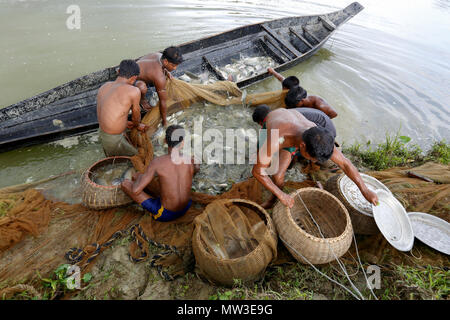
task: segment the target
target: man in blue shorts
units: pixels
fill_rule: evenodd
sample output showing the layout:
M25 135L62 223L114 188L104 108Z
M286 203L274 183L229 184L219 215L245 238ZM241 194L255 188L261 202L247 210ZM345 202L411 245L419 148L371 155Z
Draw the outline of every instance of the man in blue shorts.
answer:
M193 164L193 158L184 156L181 152L184 142L184 130L181 126L175 125L167 127L166 134L166 142L168 145L168 154L157 158L153 159L147 168L144 174L139 174L135 177L134 182L127 179L122 182L121 186L122 190L149 212L150 212L155 220L164 222L174 220L184 215L190 207L192 202L191 197L191 189L193 176L199 170L199 166ZM160 192L161 198L152 198L142 190L151 182L155 175L159 176Z

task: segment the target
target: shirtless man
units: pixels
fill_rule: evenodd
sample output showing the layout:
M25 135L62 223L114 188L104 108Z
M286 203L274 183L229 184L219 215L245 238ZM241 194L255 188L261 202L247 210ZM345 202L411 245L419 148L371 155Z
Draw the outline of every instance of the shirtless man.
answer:
M302 107L318 109L326 114L332 119L337 116L337 112L323 99L317 96L307 96L307 91L300 86L298 78L294 76L292 76L285 78L280 74L275 71L271 68L268 68L268 72L276 77L282 84L283 89L289 89L285 99L286 108L300 108Z
M145 131L148 127L141 123L140 104L139 106L140 92L133 84L136 80L139 73L139 67L134 60L123 60L120 64L118 75L115 81L107 82L100 87L97 96L97 116L99 124L99 139L107 156L132 156L138 153L137 149L129 143L125 136L126 128L130 129L136 127L141 131ZM131 108L132 112L132 121L128 121L128 115Z
M264 143L267 152L258 152L257 162L254 166L252 172L255 178L265 186L268 190L272 192L273 197L263 204L263 207L268 208L272 206L277 197L285 206L292 208L294 204L294 199L280 189L284 186L284 175L291 160L289 154L281 149L292 147L299 148L300 153L304 158L313 162L324 162L330 159L340 167L344 172L358 187L364 197L371 203L376 205L378 201L377 195L367 188L357 170L349 160L335 147L333 135L324 127L317 125L304 117L299 111L281 108L270 112L266 117L267 139ZM277 173L273 176L273 180L267 175L266 170L270 165L273 157L279 151L279 167ZM272 138L272 129L278 130L279 139Z
M138 79L143 81L146 85L144 86L138 82L137 84L141 92L141 97L144 97L147 92L147 85L154 85L158 94L160 105L160 111L162 122L165 127L167 126L167 107L166 76L172 79L170 72L174 71L183 60L182 56L178 48L174 47L169 47L164 50L162 54L158 52L149 54L140 58L137 62L140 68L140 73Z
M145 209L150 212L155 220L160 221L170 221L180 217L186 213L190 207L192 202L190 198L192 181L194 175L199 169L199 165L193 165L193 159L182 155L180 151L183 147L184 130L181 126L175 125L171 125L166 130L166 142L168 145L168 154L154 159L152 161L147 168L144 174L138 174L134 182L126 179L122 182L121 186L122 190ZM161 193L161 198L152 198L142 190L151 182L155 175L159 176L159 181Z
M286 78L284 77L273 69L269 67L267 70L269 74L271 74L282 83L282 89L285 90L290 90L291 88L299 85L299 80L298 78L294 76L290 76Z

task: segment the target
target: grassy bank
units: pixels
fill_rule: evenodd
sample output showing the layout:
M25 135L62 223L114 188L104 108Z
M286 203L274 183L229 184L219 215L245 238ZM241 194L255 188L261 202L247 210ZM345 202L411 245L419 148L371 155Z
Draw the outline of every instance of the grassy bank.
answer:
M350 156L356 165L361 165L372 170L382 170L399 166L416 166L430 161L437 162L448 165L450 160L450 145L443 141L434 142L430 150L424 153L420 147L412 143L410 137L402 136L398 133L392 136L386 135L386 141L376 146L372 146L369 140L365 145L357 143L347 147L343 146L343 153Z

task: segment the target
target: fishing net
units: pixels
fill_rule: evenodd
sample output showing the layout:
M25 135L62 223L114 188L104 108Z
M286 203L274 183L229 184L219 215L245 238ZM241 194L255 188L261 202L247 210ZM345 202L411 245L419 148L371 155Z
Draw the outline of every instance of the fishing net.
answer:
M78 264L84 274L90 270L101 252L122 236L131 234L130 255L137 261L151 261L152 265L167 268L165 275L174 276L193 270L192 237L194 229L194 219L204 212L205 206L218 199L242 199L261 204L267 193L259 182L252 178L233 185L229 191L219 195L212 195L193 192L192 199L195 203L184 216L174 221L166 223L156 221L148 215L144 215L142 209L135 205L105 210L91 210L79 204L64 203L47 196L45 190L37 190L45 181L0 189L0 295L18 291L17 283L40 286L40 276L48 277L56 267L64 263ZM429 167L414 168L414 172L430 177L442 184L427 182L406 176L405 168L396 168L370 174L385 183L404 203L408 211L422 211L435 214L448 221L449 167L434 164ZM190 84L174 79L167 82L170 96L168 114L187 107L194 102L205 100L223 105L244 103L254 105L265 103L274 108L283 106L285 92L281 91L243 96L235 84L225 81L206 86ZM160 121L159 108L154 108L144 117L143 122L151 126L146 135L133 129L130 137L140 152L131 159L136 171L143 172L153 158L153 149L150 138ZM362 238L360 249L379 263L388 259L386 241L380 235ZM446 257L438 252L422 250L421 258L409 263L437 265L449 264ZM291 192L301 188L315 186L315 181L308 180L301 182L286 182L284 192ZM159 183L155 178L146 190L156 197L159 193ZM161 254L157 260L148 250L155 247L164 248L166 254ZM283 263L293 258L280 253L278 247L277 260L271 264ZM242 216L237 210L226 221L234 221ZM407 255L390 250L390 254L406 259ZM243 223L249 235L254 223ZM233 232L224 225L221 232ZM79 177L81 173L69 173ZM47 180L60 178L54 177Z

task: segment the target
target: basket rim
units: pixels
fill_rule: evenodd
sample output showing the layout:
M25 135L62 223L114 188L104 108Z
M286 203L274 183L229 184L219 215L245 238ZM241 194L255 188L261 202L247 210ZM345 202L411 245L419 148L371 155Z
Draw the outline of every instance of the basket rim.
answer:
M214 203L221 202L241 202L250 204L261 210L266 217L267 225L267 230L265 233L272 237L277 241L276 229L270 216L266 211L266 210L256 203L252 201L244 199L235 198L233 199L218 199L211 202L207 207ZM252 251L245 255L240 257L229 259L220 259L205 250L203 246L197 245L201 252L207 255L211 257L215 260L219 260L222 262L237 262L249 256L257 254L257 250L259 252L262 245L260 242L257 247L255 247ZM200 242L200 233L198 228L194 228L194 234L195 238Z
M338 204L343 210L346 218L346 226L343 232L339 236L331 238L320 238L312 235L308 233L299 226L293 219L289 208L285 206L278 201L277 206L283 206L282 210L284 210L287 214L288 220L293 224L294 228L298 231L304 236L315 242L328 243L333 243L338 242L342 240L347 237L347 233L351 231L352 226L351 223L351 219L347 209L338 198L329 192L328 191L313 187L307 187L305 188L301 188L291 193L290 192L290 196L295 197L298 193L306 191L310 191L319 192L327 195L332 197Z
M96 188L100 188L109 190L120 189L120 185L114 186L106 186L100 185L95 183L90 179L89 174L92 173L92 168L103 162L104 162L117 159L124 159L129 160L131 164L131 157L127 156L111 156L113 157L109 157L101 159L97 161L88 168L87 168L83 174L84 180L84 182L91 185Z

